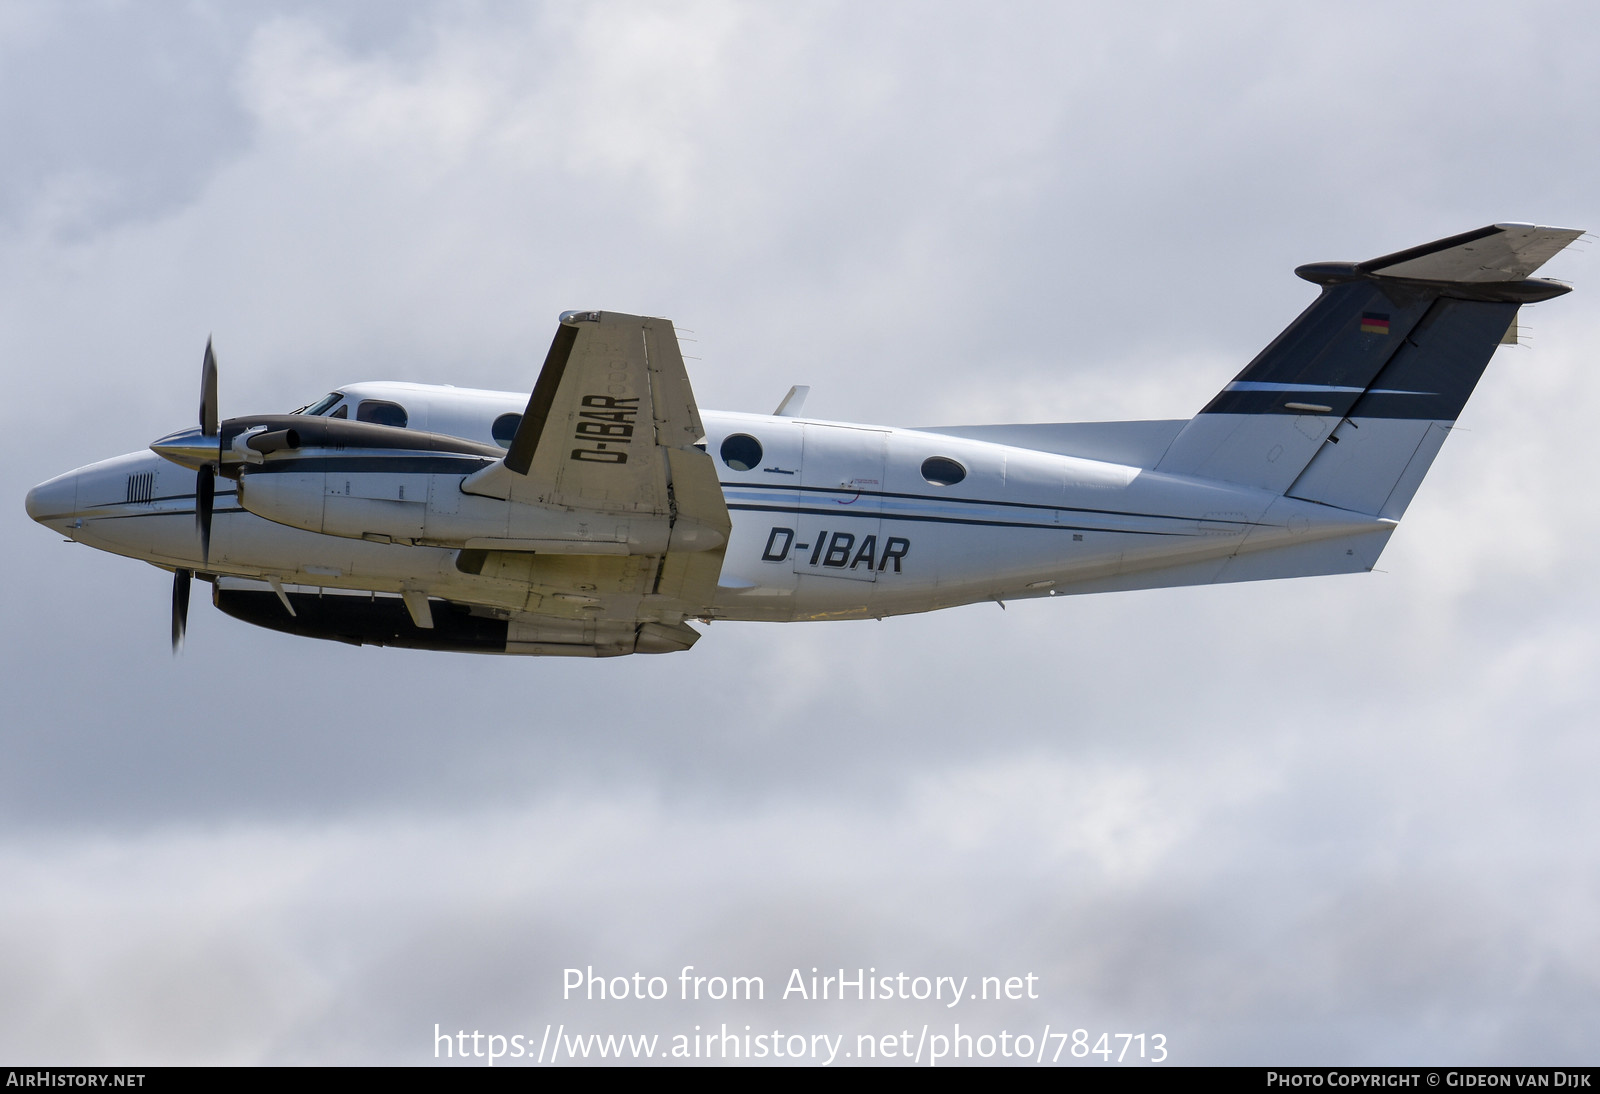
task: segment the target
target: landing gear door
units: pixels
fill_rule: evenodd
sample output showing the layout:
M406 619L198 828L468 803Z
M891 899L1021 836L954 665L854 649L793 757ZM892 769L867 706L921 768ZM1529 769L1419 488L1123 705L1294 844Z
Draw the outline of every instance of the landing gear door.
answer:
M808 423L803 425L801 501L792 556L796 573L864 581L876 581L888 549L880 531L888 431Z

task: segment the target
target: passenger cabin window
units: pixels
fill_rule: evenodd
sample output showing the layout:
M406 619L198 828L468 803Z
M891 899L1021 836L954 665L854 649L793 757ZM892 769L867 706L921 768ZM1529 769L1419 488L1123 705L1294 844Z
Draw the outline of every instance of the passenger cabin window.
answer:
M732 434L724 440L719 449L722 460L733 471L749 471L759 466L763 453L762 447L758 440L751 436L743 434Z
M957 484L965 478L966 470L960 463L946 457L930 457L921 464L921 472L926 481L933 485L948 486Z
M362 402L357 411L357 420L374 424L404 428L408 425L408 416L406 410L399 404L386 401L369 399Z
M503 448L509 448L522 421L522 413L507 413L501 415L494 420L491 431L494 441Z

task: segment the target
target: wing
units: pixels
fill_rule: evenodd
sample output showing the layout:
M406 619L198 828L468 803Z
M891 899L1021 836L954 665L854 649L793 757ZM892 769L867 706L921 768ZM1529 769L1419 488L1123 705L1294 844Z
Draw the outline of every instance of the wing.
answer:
M649 583L656 595L694 604L710 604L731 523L712 459L697 445L705 435L672 324L665 319L593 311L565 312L506 458L464 480L462 490L529 506L625 520L635 543L653 538L640 530L655 528L654 541L662 545ZM542 554L587 553L597 544L542 545ZM498 547L516 551L518 543L474 540L470 546L492 552Z
M668 320L604 312L566 312L561 321L519 427L502 464L468 480L465 490L520 502L613 514L671 515L677 475L697 480L696 463L714 484L715 471L708 456L694 448L704 432L672 325ZM714 500L696 495L696 502L716 501L711 515L727 521L719 489Z

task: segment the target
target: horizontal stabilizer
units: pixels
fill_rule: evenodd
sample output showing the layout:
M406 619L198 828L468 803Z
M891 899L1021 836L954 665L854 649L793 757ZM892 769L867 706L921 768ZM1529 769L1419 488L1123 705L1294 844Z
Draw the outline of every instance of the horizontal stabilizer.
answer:
M1583 234L1582 230L1516 223L1494 225L1378 258L1359 264L1361 272L1389 277L1452 282L1518 281L1528 277L1567 245Z
M1063 593L1076 594L1122 591L1367 572L1372 570L1396 526L1390 524L1341 537L1298 544L1271 550L1145 569L1135 569L1098 579L1074 582L1062 589Z

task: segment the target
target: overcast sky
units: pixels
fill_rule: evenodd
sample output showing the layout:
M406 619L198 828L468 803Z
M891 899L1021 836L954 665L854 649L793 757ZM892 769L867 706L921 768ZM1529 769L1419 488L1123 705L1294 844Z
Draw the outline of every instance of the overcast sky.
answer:
M190 424L205 337L217 339L224 415L289 410L346 381L399 379L528 391L560 310L594 306L676 319L702 407L767 413L798 382L817 417L908 425L1190 416L1313 297L1296 264L1366 258L1501 220L1600 228L1600 17L1589 4L966 4L4 3L0 4L0 300L6 582L0 588L0 1059L16 1063L433 1063L435 1028L512 1034L742 1030L831 1035L1069 1030L1163 1034L1173 1063L1597 1063L1600 1020L1600 756L1593 422L1600 407L1600 270L1581 243L1546 268L1578 291L1523 313L1530 346L1500 351L1374 574L981 606L882 622L713 625L691 653L589 662L352 648L255 630L196 600L183 655L169 655L167 574L57 539L22 512L29 485ZM824 1005L779 998L791 968L1037 978L1035 1001ZM563 1002L562 969L676 977L682 968L766 979L758 1004Z

